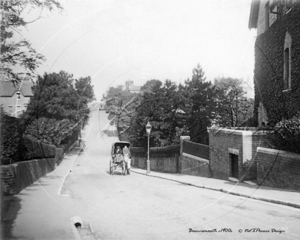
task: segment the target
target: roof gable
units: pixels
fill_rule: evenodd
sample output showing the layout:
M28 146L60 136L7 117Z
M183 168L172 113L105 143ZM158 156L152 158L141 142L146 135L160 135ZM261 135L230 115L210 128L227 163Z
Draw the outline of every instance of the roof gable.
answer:
M20 90L23 96L25 97L29 97L33 96L32 89L33 83L32 82L27 80L23 80L19 85L15 85L10 81L0 81L0 97L12 97L15 93L16 91Z

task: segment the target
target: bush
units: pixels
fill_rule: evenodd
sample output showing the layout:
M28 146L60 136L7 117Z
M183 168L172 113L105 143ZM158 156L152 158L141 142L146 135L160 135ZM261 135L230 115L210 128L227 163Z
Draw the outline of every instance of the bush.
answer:
M1 106L0 111L0 128L1 132L0 155L1 164L5 165L7 164L11 164L18 161L22 160L22 152L24 152L24 146L22 140L22 134L20 120L16 118L6 115Z
M269 136L272 143L276 149L288 151L296 153L300 153L300 112L298 112L295 116L288 120L284 120L277 123L274 128L274 132L271 134Z
M26 148L27 151L24 153L23 158L25 160L35 159L48 158L54 158L56 153L56 149L54 145L51 145L43 143L39 141L34 140L34 138L30 136L24 136L24 144Z

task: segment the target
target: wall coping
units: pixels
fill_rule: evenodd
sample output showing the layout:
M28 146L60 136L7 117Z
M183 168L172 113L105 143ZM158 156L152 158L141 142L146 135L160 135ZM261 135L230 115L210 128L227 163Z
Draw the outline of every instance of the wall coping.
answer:
M210 133L214 134L212 135L217 135L219 132L227 134L232 134L245 136L258 135L265 135L270 132L272 131L268 130L262 130L258 128L252 128L244 130L237 129L233 128L229 128L213 127L209 127L208 129Z
M300 161L300 154L290 152L286 151L279 150L275 149L260 147L258 147L257 150L257 152L266 153L274 155L282 156L290 158L296 159Z
M190 154L184 153L182 155L193 159L199 161L204 162L209 164L209 160L195 156Z

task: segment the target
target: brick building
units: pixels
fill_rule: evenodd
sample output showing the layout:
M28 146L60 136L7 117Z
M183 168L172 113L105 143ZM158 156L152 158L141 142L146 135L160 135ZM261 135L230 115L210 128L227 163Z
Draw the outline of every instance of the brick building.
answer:
M300 60L299 56L300 52L300 2L296 0L252 0L248 29L257 28L257 39L255 45L255 67L254 74L255 96L255 115L259 126L270 123L271 126L282 120L290 118L295 115L297 111L300 111L300 96L299 92L300 86L299 82L300 74L299 75Z

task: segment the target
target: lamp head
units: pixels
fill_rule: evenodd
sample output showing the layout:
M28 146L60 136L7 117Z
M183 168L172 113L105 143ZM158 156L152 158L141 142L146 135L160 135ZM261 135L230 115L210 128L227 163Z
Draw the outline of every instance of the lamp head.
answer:
M152 127L149 122L149 120L146 126L146 130L148 135L150 135Z

